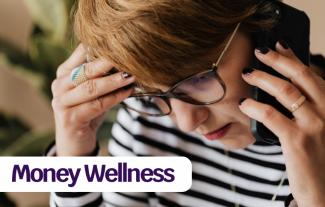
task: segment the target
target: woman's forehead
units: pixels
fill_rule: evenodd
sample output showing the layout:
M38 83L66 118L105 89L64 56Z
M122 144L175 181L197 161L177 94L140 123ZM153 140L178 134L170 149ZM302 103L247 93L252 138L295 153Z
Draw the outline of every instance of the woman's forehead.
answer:
M162 74L162 73L158 71L153 75L156 77L151 77L156 81L150 81L141 79L141 76L138 81L138 83L136 79L136 84L139 91L148 92L163 92L167 91L177 83L195 74L208 70L212 68L212 64L216 61L218 57L217 56L216 51L211 51L210 53L205 56L200 58L195 62L190 63L182 68L175 69L175 71L168 74ZM169 78L175 80L171 83L169 84L164 84L164 80L162 80L167 78L168 79ZM178 74L176 79L176 73ZM159 76L163 76L160 79Z
M181 76L172 84L168 85L160 83L158 77L154 79L158 80L147 85L145 80L143 85L139 83L140 88L144 92L165 92L167 91L178 82L190 76L203 71L211 69L212 64L216 62L220 54L220 50L216 49L209 52L204 56L203 56L195 63L190 64L186 67L179 70L183 72L183 76ZM218 67L222 67L222 65L227 65L227 62L232 60L239 55L238 53L246 52L245 48L246 48L244 41L245 39L242 33L238 33L235 37L227 50L224 54ZM158 76L161 74L157 71L156 75ZM168 75L172 76L175 74L171 73Z

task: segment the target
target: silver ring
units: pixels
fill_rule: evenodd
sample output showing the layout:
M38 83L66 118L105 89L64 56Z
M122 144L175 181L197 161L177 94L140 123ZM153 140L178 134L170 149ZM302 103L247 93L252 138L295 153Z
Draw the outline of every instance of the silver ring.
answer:
M296 102L291 105L289 110L292 112L296 111L296 110L302 106L306 99L307 98L303 95L301 96L300 96Z
M88 79L85 73L85 64L81 64L81 65L73 69L70 74L70 78L74 86L77 86L84 82L88 80Z

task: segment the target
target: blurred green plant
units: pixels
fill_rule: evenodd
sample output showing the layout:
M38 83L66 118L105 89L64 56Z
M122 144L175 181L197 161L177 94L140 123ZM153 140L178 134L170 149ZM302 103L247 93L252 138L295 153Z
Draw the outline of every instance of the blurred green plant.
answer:
M28 49L24 52L3 39L0 39L0 63L11 66L9 68L19 73L21 77L27 80L40 91L40 94L45 94L48 99L49 106L52 98L51 85L56 76L56 69L69 55L76 46L77 43L73 36L70 12L76 0L26 0L24 1L32 18L33 24L33 28L29 38ZM0 156L41 156L47 145L55 139L54 128L47 132L37 133L32 131L29 123L25 123L19 118L5 112L0 109ZM117 107L109 113L98 131L98 138L102 144L107 142L107 138L110 137L110 130L115 118ZM0 207L10 207L15 205L12 201L8 199L4 193L0 193Z
M13 70L19 68L22 77L25 78L29 74L39 83L34 85L44 94L48 97L48 104L52 98L51 89L51 82L55 79L57 67L66 59L75 47L77 43L74 38L72 30L71 17L70 12L76 0L26 0L25 3L32 18L33 24L33 29L29 41L27 52L24 52L7 42L0 39L0 56L4 56L4 58L0 58L0 62L5 62L10 65ZM48 132L40 133L32 132L28 123L23 123L19 118L2 112L0 108L0 155L9 155L13 156L20 155L26 156L35 155L41 155L46 146L54 139L54 129ZM98 139L105 140L110 134L110 129L115 118L116 109L108 114L103 124L98 131Z
M44 80L41 90L46 93L48 97L51 97L50 84L55 77L56 67L65 60L71 52L75 45L74 39L72 35L70 16L69 13L75 0L26 0L25 3L31 16L33 23L33 30L29 42L27 52L23 52L8 43L1 40L1 52L5 53L6 56L11 64L23 66L26 70L39 76Z
M69 13L75 0L28 0L24 1L31 16L33 24L33 29L30 35L27 51L22 51L4 40L0 40L0 50L2 57L0 61L14 71L18 68L22 78L33 77L32 79L42 84L34 84L40 91L48 97L48 104L52 98L51 91L51 83L55 77L57 66L65 60L71 52L75 44L72 34L70 17ZM54 135L53 131L39 134L31 131L30 125L21 121L19 117L15 117L11 114L7 114L3 111L0 111L0 155L24 155L28 156L33 155L41 155L46 145L53 139Z

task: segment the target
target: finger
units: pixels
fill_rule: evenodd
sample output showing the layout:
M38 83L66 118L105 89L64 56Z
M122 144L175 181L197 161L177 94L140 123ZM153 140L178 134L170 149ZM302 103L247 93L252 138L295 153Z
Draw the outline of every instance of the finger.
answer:
M262 123L276 135L279 139L281 143L282 143L288 140L288 138L294 138L295 126L294 122L289 119L274 108L271 106L266 104L260 103L252 99L248 98L246 99L241 101L239 107L242 112L251 118L256 120Z
M85 74L87 78L91 79L103 76L107 74L113 67L112 63L111 62L107 60L102 58L99 58L91 62L85 64Z
M288 43L283 40L279 40L276 44L276 51L280 53L282 55L288 58L290 58L297 61L297 62L301 62L299 63L303 64L301 61L294 53L290 48L288 44Z
M251 85L253 85L263 90L274 97L284 106L289 110L291 110L291 106L303 95L293 84L287 81L262 71L248 68L243 71L243 79ZM298 119L311 120L313 119L312 115L314 114L309 103L306 100L297 110L293 112L294 117Z
M84 123L82 122L87 123L95 118L96 118L122 101L129 96L130 96L133 91L132 88L125 90L122 89L103 96L95 99L91 101L75 106L71 108L72 112L71 113L71 123L77 123L75 122Z
M71 106L90 101L103 95L109 93L113 92L115 90L130 84L135 80L134 76L124 77L123 72L119 72L112 75L88 80L74 88L66 93L62 94L60 98L60 102L61 102L63 106Z
M60 65L57 70L56 75L58 78L64 76L62 75L70 74L71 71L76 67L86 62L86 57L87 51L84 47L83 44L79 44L78 46L70 56L67 60Z
M314 76L312 71L308 67L293 59L284 56L274 51L264 47L255 50L255 54L258 59L262 62L271 67L278 72L291 80L308 98L310 100L317 103L321 102L320 98L323 96L323 93L320 86Z
M276 43L276 51L280 53L280 54L297 61L297 62L301 62L299 63L303 64L301 61L294 53L286 42L282 40L281 40ZM323 84L323 87L325 87L324 83L324 79L321 77L321 73L318 73L312 69L310 70L314 73L312 73L314 77L317 81L319 85Z
M113 65L108 61L104 59L97 59L92 62L86 63L85 66L84 71L87 78L88 79L92 79L104 76L105 75L113 68ZM66 74L56 79L52 84L52 92L54 97L58 96L74 88L75 88L75 86L72 81L71 78L70 74Z
M73 88L73 84L72 84L70 76L69 76L66 75L59 78L57 78L52 82L51 87L52 93L54 98L55 98L61 95L67 91Z

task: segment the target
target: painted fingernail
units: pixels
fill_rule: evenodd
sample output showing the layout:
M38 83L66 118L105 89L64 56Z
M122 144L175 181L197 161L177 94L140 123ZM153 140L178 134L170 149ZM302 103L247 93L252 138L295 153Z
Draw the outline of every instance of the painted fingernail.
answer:
M131 76L131 75L125 72L122 73L122 78L125 79L132 77Z
M281 40L278 41L281 46L285 49L288 49L289 47L286 41L285 41L281 39Z
M239 105L241 105L243 101L247 100L245 99L247 98L241 98L239 101Z
M247 76L251 74L254 70L253 68L245 67L242 72L243 75Z
M257 50L257 52L264 54L264 55L268 53L269 52L269 48L267 47L259 47L255 49Z

